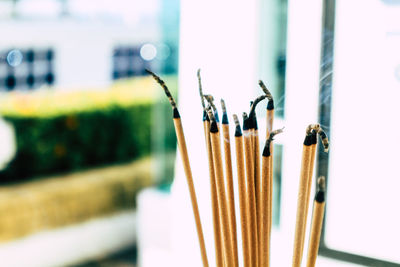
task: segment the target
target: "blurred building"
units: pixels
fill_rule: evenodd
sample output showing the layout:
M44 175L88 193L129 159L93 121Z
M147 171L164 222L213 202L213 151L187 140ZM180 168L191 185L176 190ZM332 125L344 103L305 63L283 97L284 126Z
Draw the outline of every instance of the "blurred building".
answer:
M0 90L6 91L15 90L30 90L45 85L54 86L59 88L76 87L82 88L108 85L112 80L144 75L146 67L157 72L170 74L177 72L178 36L176 25L179 21L177 1L147 1L145 5L139 1L103 1L99 4L95 1L60 1L46 0L30 1L22 0L20 1L4 1L0 3L2 10L0 23L2 36L6 36L0 44Z

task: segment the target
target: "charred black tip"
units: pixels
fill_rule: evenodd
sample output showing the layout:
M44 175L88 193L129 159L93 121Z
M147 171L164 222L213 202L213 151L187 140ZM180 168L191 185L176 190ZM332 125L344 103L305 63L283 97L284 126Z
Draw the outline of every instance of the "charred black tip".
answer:
M307 134L304 140L304 143L302 143L306 146L311 146L312 144L312 134L308 134L308 136Z
M314 130L312 130L311 135L311 144L313 145L317 144L317 132Z
M180 118L180 115L178 110L175 106L173 109L173 118Z
M203 113L203 122L209 120L208 117L206 110L204 108Z
M226 112L224 112L222 118L222 124L229 124L229 122L228 117Z
M265 157L269 157L271 154L270 147L270 143L272 142L266 142L265 147L264 145L263 154L261 154Z
M318 191L315 196L315 201L320 202L318 203L323 203L325 200L325 192L323 191Z
M272 100L268 101L267 106L267 110L273 110L274 108L274 102L275 101Z
M250 127L250 123L251 123L249 118L246 116L244 116L243 119L243 131L245 131L251 129Z
M242 136L242 133L240 125L236 125L235 132L235 137L239 137Z
M248 118L248 126L250 130L252 129L256 129L255 128L254 122L255 124L254 116L252 116Z
M218 133L218 126L216 121L212 120L211 122L210 131L212 133Z
M252 121L253 121L252 124L253 124L253 128L256 130L258 130L258 126L257 119L256 115L254 114Z
M216 122L219 123L220 122L219 119L218 111L216 109L214 114Z

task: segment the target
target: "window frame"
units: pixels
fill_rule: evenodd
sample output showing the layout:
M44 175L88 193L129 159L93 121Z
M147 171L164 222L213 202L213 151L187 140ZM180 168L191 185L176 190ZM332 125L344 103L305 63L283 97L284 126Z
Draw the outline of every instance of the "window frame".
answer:
M334 59L335 28L336 8L336 0L324 0L323 3L322 10L321 55L321 67L319 76L320 80L319 97L319 101L318 105L319 109L318 115L320 124L330 126L331 108L332 83ZM400 266L396 263L387 261L362 255L350 253L345 251L337 250L328 247L325 241L325 229L326 217L325 215L322 229L320 241L319 255L330 258L356 264L362 264L368 266L386 266L391 267ZM322 148L320 148L317 153L317 177L322 176L326 177L327 185L329 179L328 175L329 171L329 154L323 152ZM328 129L324 129L329 137L329 127ZM329 203L327 203L325 208L329 208ZM328 58L332 58L332 60L325 60Z

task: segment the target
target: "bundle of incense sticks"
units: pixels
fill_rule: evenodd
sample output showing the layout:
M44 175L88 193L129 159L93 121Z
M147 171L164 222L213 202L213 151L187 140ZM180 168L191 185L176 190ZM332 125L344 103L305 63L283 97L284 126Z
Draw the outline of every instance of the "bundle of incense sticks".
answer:
M275 136L283 132L283 129L273 130L274 112L274 102L271 94L263 82L258 82L264 94L256 98L251 104L249 113L243 112L243 123L241 128L238 116L234 113L235 133L236 172L239 192L240 224L242 240L243 266L248 267L259 267L270 266L271 233L272 219L273 163L273 141ZM233 172L231 154L229 123L225 101L221 99L222 115L221 124L213 96L203 94L200 72L196 73L198 77L200 98L203 110L203 119L204 133L209 169L210 186L216 261L216 266L239 267L239 254L236 219ZM293 267L301 266L306 228L317 142L317 134L321 137L325 152L329 150L329 140L319 124L310 124L306 129L301 164L293 256ZM204 266L209 266L193 180L181 119L176 103L163 80L151 71L147 71L164 90L171 104L173 111L173 118L178 144L189 189L202 260ZM318 180L318 189L315 197L307 259L307 266L315 266L324 214L325 193L325 178L321 176ZM264 148L260 156L258 127L256 115L256 105L265 99L268 99L266 114L266 131Z

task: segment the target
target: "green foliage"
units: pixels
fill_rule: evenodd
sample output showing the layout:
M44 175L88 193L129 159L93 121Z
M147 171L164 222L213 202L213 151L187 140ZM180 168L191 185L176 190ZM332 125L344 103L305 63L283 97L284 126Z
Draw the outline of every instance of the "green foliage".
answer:
M75 97L69 96L70 106L66 105L54 112L55 108L51 107L52 112L46 113L46 105L37 105L26 114L26 109L21 112L14 108L3 111L4 118L15 127L17 152L15 157L4 170L0 172L0 181L15 181L25 178L87 168L95 166L125 162L147 155L152 151L152 133L157 127L158 120L162 119L164 127L163 134L156 138L161 138L167 152L176 148L176 139L171 114L166 114L161 118L154 118L153 113L157 101L154 95L150 101L147 93L146 99L133 97L130 104L126 98L117 97L104 97L104 92L99 92L102 94L100 104L92 105L79 104L80 108L76 108ZM168 101L161 101L157 105L163 110L167 109ZM35 96L36 103L41 103L42 98ZM90 92L94 99L99 98L95 92ZM83 98L79 94L73 93L78 97ZM114 96L116 91L110 90ZM46 100L46 104L54 102ZM124 95L128 89L123 89ZM42 97L48 98L48 94ZM123 99L119 102L115 99Z

